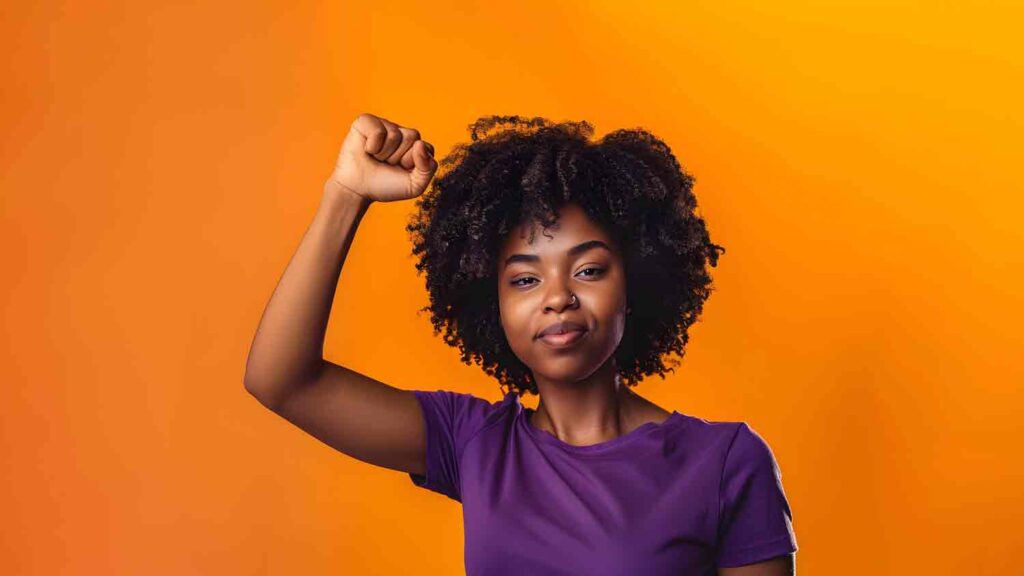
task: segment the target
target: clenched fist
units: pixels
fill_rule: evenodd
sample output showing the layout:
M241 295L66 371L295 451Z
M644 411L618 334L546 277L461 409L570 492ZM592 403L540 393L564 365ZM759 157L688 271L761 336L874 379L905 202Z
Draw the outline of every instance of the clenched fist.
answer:
M334 171L328 181L328 185L337 186L371 201L388 202L415 198L424 192L439 166L433 157L433 146L420 138L418 130L401 126L386 119L364 112L354 120L341 148Z

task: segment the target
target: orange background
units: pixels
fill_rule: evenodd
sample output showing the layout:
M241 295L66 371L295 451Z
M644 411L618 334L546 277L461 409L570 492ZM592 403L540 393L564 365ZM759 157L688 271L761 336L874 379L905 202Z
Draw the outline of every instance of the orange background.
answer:
M1019 433L1024 401L1019 328L1024 320L1021 148L1022 9L1013 3L857 2L670 3L574 2L394 2L145 6L140 3L11 3L0 23L2 223L4 344L0 349L0 518L0 572L7 574L333 574L462 573L462 518L458 503L413 486L405 474L368 465L335 451L266 410L242 388L246 355L265 304L309 223L349 123L364 110L416 128L443 154L468 137L465 127L480 115L498 113L590 120L599 134L640 125L663 137L697 180L696 193L714 240L728 249L714 272L716 287L676 374L643 382L637 390L665 408L717 420L746 420L767 439L780 463L799 541L799 574L1002 574L1019 571L1024 474ZM401 388L462 390L497 401L498 385L431 334L427 316L415 314L428 301L403 228L414 206L408 202L374 205L362 223L342 275L325 344L327 358Z

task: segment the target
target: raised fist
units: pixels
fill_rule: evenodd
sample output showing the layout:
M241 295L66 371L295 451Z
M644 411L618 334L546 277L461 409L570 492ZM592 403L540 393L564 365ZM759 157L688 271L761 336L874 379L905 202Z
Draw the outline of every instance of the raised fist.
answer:
M433 146L420 138L420 134L416 129L403 127L386 119L364 112L354 120L341 148L334 171L328 182L372 201L388 202L415 198L424 192L436 171L438 164L433 157Z

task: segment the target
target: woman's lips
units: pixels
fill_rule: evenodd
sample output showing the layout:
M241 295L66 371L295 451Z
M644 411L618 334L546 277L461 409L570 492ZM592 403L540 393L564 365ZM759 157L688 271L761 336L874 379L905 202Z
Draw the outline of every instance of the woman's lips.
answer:
M581 341L586 334L588 330L574 330L560 334L550 334L540 337L539 340L552 347L559 348L567 348Z

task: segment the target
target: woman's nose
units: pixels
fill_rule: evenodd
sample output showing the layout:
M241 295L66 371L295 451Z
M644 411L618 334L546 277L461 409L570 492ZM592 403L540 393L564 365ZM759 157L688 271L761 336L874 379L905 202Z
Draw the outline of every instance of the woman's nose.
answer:
M546 298L545 305L545 309L549 308L556 311L560 311L568 307L578 307L578 298L564 284L552 289L550 294Z

